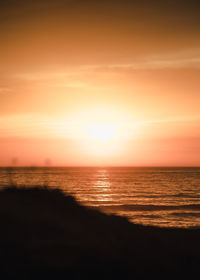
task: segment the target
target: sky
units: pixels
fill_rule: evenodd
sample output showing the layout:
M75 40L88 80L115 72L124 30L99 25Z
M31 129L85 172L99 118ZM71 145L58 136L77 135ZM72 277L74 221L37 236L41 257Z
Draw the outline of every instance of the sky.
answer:
M49 0L37 1L7 0L0 3L0 154L0 166L10 165L17 158L17 165L44 165L47 160L53 165L82 166L102 165L121 166L200 166L200 31L200 5L198 1L170 0L166 1L146 0L101 1L81 0Z

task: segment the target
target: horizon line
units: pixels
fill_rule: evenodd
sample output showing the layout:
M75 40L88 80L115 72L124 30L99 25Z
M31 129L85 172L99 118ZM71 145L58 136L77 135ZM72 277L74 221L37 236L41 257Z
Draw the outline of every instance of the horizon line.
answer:
M200 165L49 165L51 166L43 165L0 165L0 168L200 168Z

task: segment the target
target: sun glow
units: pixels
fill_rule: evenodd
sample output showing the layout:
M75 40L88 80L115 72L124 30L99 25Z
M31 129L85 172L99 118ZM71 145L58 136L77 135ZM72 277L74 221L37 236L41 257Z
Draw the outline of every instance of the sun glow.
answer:
M109 157L119 153L118 152L122 149L122 142L123 142L120 136L120 128L117 124L105 123L99 123L93 124L95 123L86 126L86 134L85 141L82 140L82 145L83 145L86 152L88 154L99 157Z
M114 139L117 133L117 129L115 125L107 124L99 124L95 125L89 125L87 129L88 135L91 139L94 139L101 142L106 142L110 141Z
M98 161L98 163L102 164L106 161L105 158L108 160L114 160L114 158L121 156L125 150L129 141L136 137L138 129L136 121L132 121L131 116L129 112L125 112L119 108L108 107L110 108L100 107L96 107L91 109L87 107L87 110L75 112L68 117L68 124L66 125L66 129L62 129L62 131L67 131L72 139L76 140L77 148L82 154L86 157L92 158Z

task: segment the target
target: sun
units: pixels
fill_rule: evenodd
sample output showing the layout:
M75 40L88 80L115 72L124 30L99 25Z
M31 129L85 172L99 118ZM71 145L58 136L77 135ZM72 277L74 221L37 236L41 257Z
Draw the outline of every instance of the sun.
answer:
M96 125L91 125L87 127L87 130L89 138L96 140L100 142L107 142L113 140L115 138L117 129L116 130L116 126L111 124L94 124Z

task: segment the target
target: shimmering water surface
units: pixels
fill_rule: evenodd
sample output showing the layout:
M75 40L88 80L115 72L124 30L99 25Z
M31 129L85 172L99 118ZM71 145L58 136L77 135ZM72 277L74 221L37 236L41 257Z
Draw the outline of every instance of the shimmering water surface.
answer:
M1 187L8 185L10 179L19 185L25 185L29 186L37 184L47 184L51 187L55 187L60 188L66 192L72 194L83 204L100 208L103 211L128 217L132 222L148 225L179 227L200 227L200 168L128 168L124 167L110 168L51 168L13 168L9 176L7 168L0 168L0 183Z

